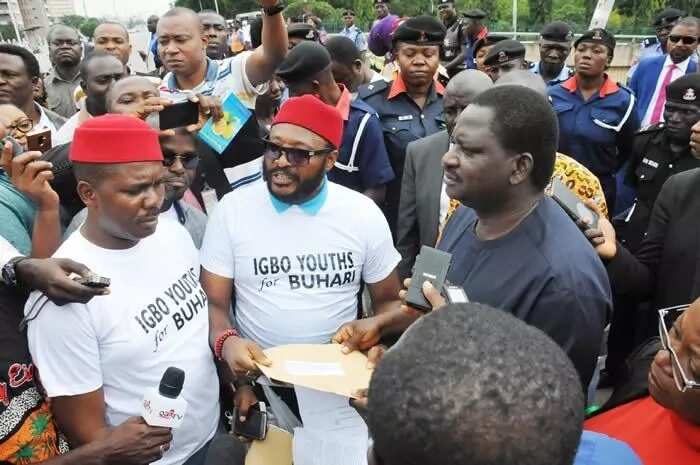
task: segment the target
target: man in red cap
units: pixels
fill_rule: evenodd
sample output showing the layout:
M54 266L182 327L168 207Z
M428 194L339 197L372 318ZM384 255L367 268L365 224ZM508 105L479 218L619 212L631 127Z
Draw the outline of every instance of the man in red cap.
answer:
M73 447L93 442L130 417L139 415L145 390L157 387L166 368L174 366L186 371L186 380L180 397L188 402L188 409L180 428L173 430L173 445L163 444L151 461L166 465L201 465L219 420L218 382L208 342L208 321L206 296L199 284L199 254L186 230L173 221L158 221L164 195L163 158L157 132L142 121L130 116L109 114L88 120L76 130L70 153L78 183L78 191L89 212L85 223L65 241L56 253L55 257L69 257L83 263L96 273L111 280L110 293L83 304L69 304L59 309L35 292L25 306L30 351L48 396L58 425Z
M375 344L403 316L398 299L400 283L395 269L401 257L394 248L386 219L374 202L364 195L327 180L326 175L334 166L343 134L343 119L337 110L311 95L290 98L281 108L272 125L264 154L263 174L265 181L229 193L220 202L210 219L202 248L202 285L209 300L211 342L217 357L238 374L257 371L255 361L267 363L261 349L292 343L326 343L342 328L342 334L353 336L348 345L364 349ZM375 317L357 321L360 281L367 283L372 298ZM258 400L252 389L239 379L236 400L241 416L246 416L249 406ZM282 389L278 393L296 413L293 390ZM228 319L233 290L235 294L235 322Z

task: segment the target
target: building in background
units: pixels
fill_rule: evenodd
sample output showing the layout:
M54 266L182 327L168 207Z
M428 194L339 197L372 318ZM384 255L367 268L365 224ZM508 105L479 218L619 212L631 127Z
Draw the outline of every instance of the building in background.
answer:
M24 31L28 45L36 51L46 40L49 24L48 19L47 8L44 0L19 0L19 5L24 26Z
M0 1L0 25L7 26L12 26L17 33L23 38L24 23L18 0L7 0L5 1ZM2 37L3 40L13 39L15 34L3 34L9 37Z
M46 5L48 10L48 14L49 20L53 23L57 22L61 17L77 14L73 0L46 0Z

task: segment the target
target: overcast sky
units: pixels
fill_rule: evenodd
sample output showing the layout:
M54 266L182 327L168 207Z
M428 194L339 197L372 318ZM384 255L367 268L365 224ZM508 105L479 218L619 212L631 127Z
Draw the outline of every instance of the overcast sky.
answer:
M126 19L133 16L145 17L151 14L161 14L167 11L172 0L74 0L77 14L96 17L112 17L116 16ZM83 9L87 6L87 12Z

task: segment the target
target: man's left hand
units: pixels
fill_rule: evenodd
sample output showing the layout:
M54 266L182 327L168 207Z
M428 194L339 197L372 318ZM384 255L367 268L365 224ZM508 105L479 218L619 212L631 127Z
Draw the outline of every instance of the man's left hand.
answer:
M200 94L190 97L190 101L199 105L199 118L198 123L187 126L187 131L193 133L198 132L206 123L211 118L216 122L220 120L223 116L223 111L222 104L219 98L215 96L207 96Z

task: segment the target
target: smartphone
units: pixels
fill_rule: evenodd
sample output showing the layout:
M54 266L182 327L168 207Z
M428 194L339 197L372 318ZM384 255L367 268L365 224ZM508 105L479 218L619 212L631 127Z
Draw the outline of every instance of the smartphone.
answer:
M50 129L42 129L37 131L26 134L27 145L28 151L40 151L41 153L45 153L52 148L52 144L51 133Z
M180 127L185 127L192 124L196 124L199 120L199 107L197 103L186 101L180 103L176 103L166 107L158 113L159 119L159 126L161 130L170 129Z
M591 228L597 228L599 218L598 214L587 207L580 198L579 198L560 180L555 178L552 182L551 196L565 211L574 221L582 220L588 224Z
M233 420L233 434L237 436L241 436L246 438L258 440L264 440L267 432L267 411L264 403L260 402L259 404L250 408L245 421L241 422L239 419L238 409L234 408L232 420Z
M449 284L444 285L444 294L448 302L452 304L463 303L468 303L469 300L466 293L462 287Z
M1 140L2 144L3 150L6 143L10 142L12 146L12 156L14 157L21 154L25 151L21 144L15 139L12 137L8 136L4 138Z
M408 305L423 312L428 312L433 309L422 292L422 286L425 281L429 281L442 294L447 274L451 265L452 254L426 246L422 246L419 254L416 259L410 286L407 291L406 301Z
M78 277L74 281L85 286L93 288L97 288L101 289L109 287L112 281L108 278L102 277L95 275L89 275L85 277Z

